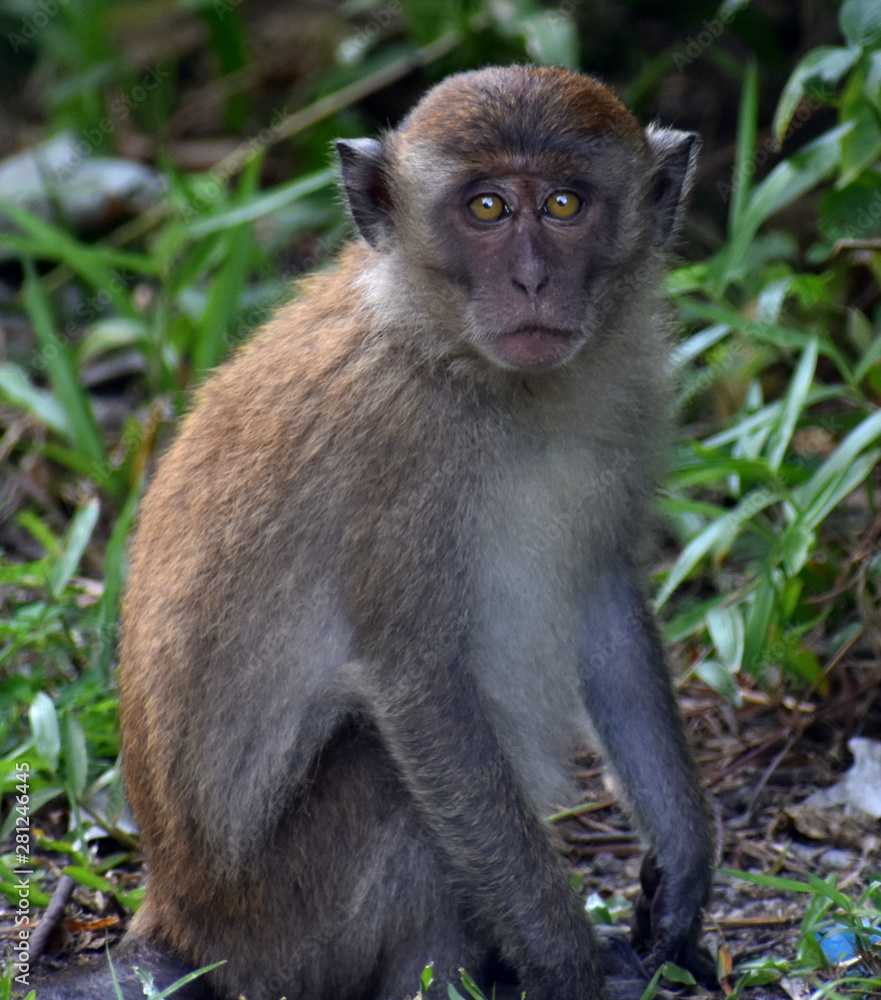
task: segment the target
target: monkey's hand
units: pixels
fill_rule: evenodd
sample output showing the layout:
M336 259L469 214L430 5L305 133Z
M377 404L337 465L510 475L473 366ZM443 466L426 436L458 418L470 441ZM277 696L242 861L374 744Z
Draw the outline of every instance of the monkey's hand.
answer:
M634 946L650 953L646 963L652 972L665 961L671 961L691 972L700 984L711 988L718 985L716 964L709 952L699 944L702 929L701 912L702 899L696 899L695 881L680 874L669 874L659 868L653 855L649 854L644 859L640 874L641 892L635 907L633 935ZM702 886L698 885L698 892L703 892Z

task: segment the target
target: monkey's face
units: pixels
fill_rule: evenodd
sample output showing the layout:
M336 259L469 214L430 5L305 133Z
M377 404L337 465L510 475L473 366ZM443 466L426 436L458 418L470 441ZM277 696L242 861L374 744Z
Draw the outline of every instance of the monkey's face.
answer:
M346 194L359 232L374 249L394 258L394 282L405 315L408 300L414 315L430 313L439 340L451 353L470 353L506 370L537 372L566 365L609 326L606 320L625 298L655 284L658 250L670 235L693 158L694 136L665 130L644 131L608 89L590 78L558 69L509 67L457 75L436 86L385 141L359 140L338 143Z
M432 246L444 275L461 290L465 304L465 335L482 355L504 368L536 372L564 364L575 356L596 330L599 307L608 292L604 278L620 266L622 254L627 252L618 239L624 193L594 172L580 169L553 170L537 159L514 169L498 169L453 185L431 208Z

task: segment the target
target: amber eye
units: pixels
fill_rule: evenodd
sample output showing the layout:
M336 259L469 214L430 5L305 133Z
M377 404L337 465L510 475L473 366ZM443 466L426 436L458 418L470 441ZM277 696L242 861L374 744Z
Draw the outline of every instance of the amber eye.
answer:
M480 221L494 221L500 218L508 212L507 206L501 198L494 194L481 194L469 201L468 208L471 214Z
M544 211L555 219L569 219L575 216L581 208L582 202L581 198L572 192L566 191L557 191L550 195L544 204Z

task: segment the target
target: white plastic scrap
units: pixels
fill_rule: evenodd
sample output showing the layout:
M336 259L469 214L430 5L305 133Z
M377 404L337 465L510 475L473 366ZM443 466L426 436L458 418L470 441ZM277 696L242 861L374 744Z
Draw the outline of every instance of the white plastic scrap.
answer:
M875 819L881 819L881 742L856 736L849 741L848 746L854 757L854 762L840 782L828 788L817 791L806 800L805 805L826 807L843 805L847 813L864 813Z

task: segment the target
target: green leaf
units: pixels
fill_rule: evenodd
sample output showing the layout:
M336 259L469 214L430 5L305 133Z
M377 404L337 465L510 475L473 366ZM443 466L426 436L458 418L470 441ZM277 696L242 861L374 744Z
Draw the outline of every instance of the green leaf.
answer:
M68 347L57 335L49 303L32 261L25 258L24 300L33 323L56 398L65 412L71 440L89 460L100 463L106 462L107 457L102 438L89 400L79 381L77 372Z
M875 0L845 0L839 11L839 25L843 34L850 45L861 47L870 47L881 40L881 5Z
M694 672L702 681L733 705L738 706L743 702L740 690L732 673L721 662L711 659L705 659L695 667Z
M768 876L759 873L720 868L719 872L724 875L776 890L812 893L814 890L810 884L803 882L776 876Z
M793 492L793 503L804 512L811 506L829 510L827 497L829 487L843 481L853 469L855 461L866 449L877 443L881 443L881 411L877 411L864 420L848 434L838 447L820 467L809 480L796 488ZM811 518L812 523L816 523L814 514Z
M716 607L707 615L707 626L716 649L726 669L732 673L738 672L742 665L745 640L745 628L742 614L736 606Z
M165 1000L165 998L172 997L182 989L182 987L200 977L206 973L225 964L226 959L200 968L180 978L161 991L156 993L154 1000ZM143 971L136 968L137 973Z
M761 677L765 663L764 659L770 639L770 629L775 607L776 594L771 573L767 571L759 576L747 613L744 637L744 645L742 661L745 670L754 676Z
M816 538L814 531L800 519L787 528L781 540L781 549L788 574L793 576L801 571L815 546Z
M671 961L669 961L664 964L662 972L663 979L668 982L689 985L696 985L696 981L694 977L690 972Z
M771 431L766 448L769 463L772 469L778 470L785 456L798 420L805 408L817 363L819 344L817 337L812 337L808 343L790 381L790 385L783 402L783 407Z
M222 235L222 263L210 286L205 307L199 322L198 336L193 347L193 360L196 368L201 374L217 365L225 355L228 335L233 317L237 314L246 283L252 258L254 241L251 224L241 223ZM237 203L241 204L249 202L259 178L259 159L249 163L241 178L237 193Z
M68 710L64 715L62 728L63 736L62 744L64 752L65 776L68 790L74 800L80 800L87 785L88 755L85 737L82 727L72 711Z
M870 343L861 354L860 360L853 373L854 383L860 383L865 379L870 370L881 362L881 336L875 336L870 332ZM852 327L858 324L864 325L870 331L871 327L862 312L854 310Z
M45 759L49 768L52 773L57 772L61 746L60 727L55 705L46 693L40 691L32 701L29 711L29 720L36 747L41 756Z
M853 127L841 140L841 162L836 186L840 189L851 183L864 171L872 167L881 156L881 126L878 122L877 113L872 106L863 102L850 122Z
M655 606L660 609L683 580L687 578L701 560L712 550L722 550L742 524L779 499L776 492L767 488L762 488L748 494L735 508L705 528L694 538L688 544L671 570L656 599Z
M423 993L427 992L434 980L433 965L428 965L423 970L420 980L420 988Z
M93 498L77 511L66 530L60 555L52 571L50 578L50 590L54 598L60 597L74 575L89 542L100 513L100 502Z
M222 360L226 352L229 331L244 290L253 249L253 239L250 226L244 223L225 234L224 263L212 281L204 311L199 322L199 334L193 350L195 368L202 374L214 367Z
M758 106L757 71L755 60L751 60L747 66L739 110L736 153L732 181L731 204L729 214L729 232L733 233L739 230L743 214L752 185L755 168Z
M459 970L462 982L469 996L475 1000L486 1000L485 995L480 989L478 985L471 975L464 968Z
M770 281L762 290L758 299L756 314L759 322L775 324L779 321L782 308L791 289L796 279L795 275L789 274L781 278Z
M822 667L817 656L813 651L804 648L785 657L784 666L787 672L802 680L809 685L813 685L819 682L822 676Z
M875 107L881 113L881 51L874 51L869 57L868 61L866 78L864 86L864 95Z
M119 317L109 317L96 321L87 327L76 350L76 359L79 366L111 352L123 348L137 348L150 335L147 326L143 321L139 322Z
M113 529L105 551L105 569L104 588L99 603L97 626L99 635L98 667L104 677L109 678L113 655L116 644L118 611L125 572L126 545L141 491L140 482L132 490Z
M580 60L578 35L573 21L556 10L543 12L520 19L519 25L528 54L537 62L547 65L558 65L577 69Z
M25 410L41 423L58 434L68 439L71 435L71 429L64 410L50 393L35 387L21 368L11 363L0 363L0 397L15 406Z
M687 338L677 345L671 353L671 359L675 368L681 368L691 361L698 357L711 347L726 337L730 332L730 326L726 324L715 324Z
M669 483L673 486L682 488L705 483L722 482L728 477L738 476L749 482L762 482L773 481L773 474L764 459L755 459L713 454L712 450L697 449L697 460L694 464L680 465L673 472L669 478Z
M746 970L737 982L734 990L727 1000L734 1000L742 995L743 989L770 984L779 981L782 972L789 972L788 965L780 968L769 963L764 967Z
M773 127L775 135L779 142L783 140L796 109L803 96L810 92L814 83L822 84L825 90L834 88L843 75L855 64L860 54L857 48L820 46L810 51L795 68L783 90L774 116Z
M586 900L585 907L593 923L601 925L610 925L614 922L611 913L603 898L596 893L591 893Z
M851 124L844 123L821 136L778 165L756 188L750 200L744 224L745 230L755 232L761 224L782 208L796 200L834 171L840 158L841 140L852 128Z
M705 628L707 616L710 610L720 605L726 599L724 595L715 595L705 600L700 601L693 605L689 604L682 612L665 622L663 630L664 638L667 643L673 643L680 642Z
M200 218L187 225L186 232L191 237L201 237L218 232L224 232L240 224L252 222L273 214L302 198L315 192L331 186L335 182L336 172L330 168L312 174L275 188L267 193L254 196L241 203L209 216Z
M812 338L804 332L778 324L770 323L754 319L730 305L724 303L704 302L693 300L683 306L683 312L686 317L696 317L703 320L720 321L732 329L744 331L757 340L790 350L804 350Z
M769 430L782 408L782 401L776 401L737 421L730 427L705 439L703 445L709 448L716 448L733 442L742 447L744 441L764 427ZM826 400L840 397L842 388L834 386L823 386L812 389L809 396L808 405L813 406Z
M849 122L830 130L775 167L767 177L754 188L738 221L738 229L732 232L729 244L716 260L713 267L715 281L724 285L747 255L759 227L777 212L800 197L836 171L840 162L842 139L854 126Z
M800 966L809 969L822 969L828 967L828 962L816 936L812 933L800 935L796 952L796 960Z
M101 246L90 246L73 238L61 229L19 207L12 205L7 200L2 209L30 238L9 237L5 241L23 256L53 260L66 264L96 292L106 296L118 313L136 320L138 315L126 291L125 284L118 271L122 270L151 275L156 273L155 265L148 256L124 252Z
M663 965L656 970L648 984L646 986L641 996L640 1000L653 1000L657 995L659 982L664 972L665 966Z
M802 920L802 930L816 927L833 906L833 901L824 893L815 892L813 886L811 888L812 894L805 909L805 913Z
M68 875L80 884L88 888L98 890L112 896L115 896L115 890L112 884L107 880L87 868L77 865L64 867L63 873Z

